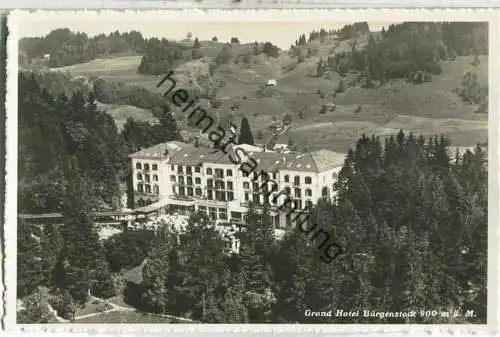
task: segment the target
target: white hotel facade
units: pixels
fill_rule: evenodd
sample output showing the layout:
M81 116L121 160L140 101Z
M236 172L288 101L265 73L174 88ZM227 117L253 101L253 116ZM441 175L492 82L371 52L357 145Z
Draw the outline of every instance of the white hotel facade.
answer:
M267 194L269 208L276 228L284 228L291 225L290 209L279 209L288 197L296 203L295 209L306 210L322 197L332 197L335 192L333 186L344 161L345 155L326 150L304 153L284 153L270 152L256 146L240 145L233 147L227 154L218 149L201 147L176 141L172 141L147 148L130 155L132 168L134 206L145 211L158 210L162 212L202 211L218 223L230 222L241 223L248 208L249 202L253 202L258 208L263 206ZM230 156L237 147L241 147L247 155L257 161L257 166L251 174L248 166L242 166L249 158L242 158L241 163L232 163ZM270 180L266 183L261 171L267 172ZM273 188L273 180L277 186L272 193L268 192Z

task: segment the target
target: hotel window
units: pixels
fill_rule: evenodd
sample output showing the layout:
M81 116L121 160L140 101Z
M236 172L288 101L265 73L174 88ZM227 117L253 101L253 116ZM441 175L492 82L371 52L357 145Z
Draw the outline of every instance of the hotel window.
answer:
M232 175L232 170L231 169L227 169L226 171L226 175L229 177L233 176Z
M153 177L153 181L158 181L158 175L154 174Z
M312 195L312 190L311 189L307 189L305 190L305 194L307 197L311 197Z
M157 185L153 185L153 193L155 194L159 194L159 186Z
M142 180L142 174L141 173L137 173L137 180Z
M196 188L195 191L196 195L198 196L202 196L202 189L200 188Z
M300 176L295 176L294 179L294 185L296 186L300 185Z
M221 185L220 189L225 189L225 182L224 181L220 181L220 187Z
M301 198L301 190L302 189L298 188L293 189L296 191L294 191L295 193L295 197L297 198Z
M259 189L259 184L256 182L254 182L252 186L254 191L260 190Z
M284 188L286 195L290 196L289 195L291 194L291 190L290 187L285 187L285 190Z
M147 184L145 186L145 193L150 194L151 194L151 185Z
M277 172L273 172L272 177L274 178L272 179L277 179Z
M332 175L333 180L336 180L338 177L338 175L335 171Z
M143 193L144 190L143 186L144 185L140 183L138 184L137 185L137 191L141 193Z
M192 187L188 187L187 190L188 197L189 196L193 196L193 188Z
M312 182L312 178L308 176L306 176L305 179L305 183L307 184L311 184Z
M183 168L180 164L178 167L178 174L183 174Z
M249 176L249 172L248 172L244 170L242 170L243 176L244 177L248 177Z
M158 171L158 165L156 164L152 164L152 170L156 171L157 169Z
M150 169L149 164L145 163L147 164L144 164L144 170L148 171Z
M216 194L216 200L219 201L226 201L225 194L225 193L221 191L217 191L215 192Z
M187 166L186 169L186 174L188 175L192 175L192 168L191 166Z
M231 214L231 218L238 219L242 220L240 219L242 219L242 215L241 212L236 212L232 211Z
M227 200L229 201L233 201L234 199L234 193L232 192L227 192Z
M280 226L280 217L281 216L277 215L274 218L274 220L275 228L279 228Z
M150 175L149 174L145 174L144 178L145 176L145 181L148 182L150 182Z
M176 194L176 187L174 186L172 186L172 193L175 194Z
M253 202L258 204L259 202L260 204L260 195L258 194L253 194Z
M175 171L175 165L171 165L171 171Z
M305 205L306 209L311 210L313 208L313 204L311 200L307 200L305 203Z
M219 208L219 219L223 220L227 220L227 210L223 208Z
M179 184L183 185L184 183L184 177L183 176L179 176L178 178Z
M195 173L200 173L201 171L201 167L200 166L196 166L195 169Z
M209 214L210 220L216 220L217 218L217 209L212 207L209 207Z
M289 175L285 175L284 178L284 180L287 184L289 181Z
M243 188L245 189L249 189L249 182L243 182Z
M212 179L208 179L207 182L207 187L209 188L213 188L213 181Z
M324 197L324 198L328 196L328 189L326 186L322 188L322 197Z
M245 193L245 201L248 202L249 200L249 193Z
M208 175L212 175L212 169L211 168L207 168L206 170L206 174Z
M140 162L137 162L136 165L136 169L140 169L138 170L142 169L142 166Z
M207 193L207 199L209 200L213 200L213 194L212 190L208 190Z
M195 179L195 184L201 184L201 178L197 177Z
M215 169L215 176L218 178L224 178L224 170L222 169Z
M229 190L233 190L233 182L227 182L227 189Z
M295 202L295 206L297 210L302 210L302 200L298 199L296 199Z
M171 175L170 178L171 181L174 182L176 181L176 176L175 175Z
M187 185L193 185L192 177L188 176L187 179Z
M185 196L185 188L179 188L179 195L181 196Z

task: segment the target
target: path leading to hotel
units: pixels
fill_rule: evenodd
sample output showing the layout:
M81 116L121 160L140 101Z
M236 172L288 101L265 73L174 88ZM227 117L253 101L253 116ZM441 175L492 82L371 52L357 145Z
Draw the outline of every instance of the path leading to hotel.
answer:
M134 308L121 306L114 303L108 302L108 303L112 308L108 310L105 310L101 312L97 312L78 316L74 318L75 321L86 318L93 317L106 313L118 311L133 311L142 312ZM196 323L198 322L187 318L169 315L161 314L155 314L153 315L157 316L173 319L180 321L191 323ZM91 295L91 300L97 300L103 302L106 300ZM70 322L65 320L60 318L66 322Z
M52 313L58 322L62 323L66 323L70 322L70 321L59 316L58 315L56 310L49 304L48 303L48 308L50 313Z

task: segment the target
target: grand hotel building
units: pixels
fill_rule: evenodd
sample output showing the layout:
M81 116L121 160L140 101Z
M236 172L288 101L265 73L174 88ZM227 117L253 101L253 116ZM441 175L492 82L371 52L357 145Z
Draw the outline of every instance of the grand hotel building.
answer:
M290 225L290 212L279 208L288 197L296 203L295 209L306 210L322 197L331 197L334 193L333 185L344 162L344 155L327 150L322 150L306 153L285 153L271 152L259 147L247 145L237 145L257 162L257 168L249 174L241 169L242 165L233 163L228 155L217 149L201 147L176 141L172 141L147 148L130 155L133 175L133 188L134 206L146 211L157 210L169 212L182 211L204 211L211 219L219 223L231 221L236 223L242 222L243 214L247 211L249 202L253 202L258 207L263 205L267 196L275 228L282 228ZM267 192L273 188L271 183L266 184L261 171L265 171L278 186L273 193Z

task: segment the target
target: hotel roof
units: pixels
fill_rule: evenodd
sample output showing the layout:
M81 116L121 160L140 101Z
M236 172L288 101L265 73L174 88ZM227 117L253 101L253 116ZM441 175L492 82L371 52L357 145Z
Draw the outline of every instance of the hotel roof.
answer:
M186 147L188 147L191 145L176 141L170 141L172 142L161 143L148 148L146 148L129 155L130 158L139 159L167 159L167 153L170 154L177 152Z
M345 155L327 150L320 150L308 153L287 153L265 152L259 148L259 151L249 151L253 148L249 146L236 146L244 149L249 158L241 158L241 164L249 161L252 157L257 163L257 171L263 170L268 172L278 170L320 172L329 169L340 166L344 163ZM191 144L187 144L180 142L170 142L156 145L130 155L131 158L150 159L166 159L165 149L169 151L170 157L168 163L175 165L188 165L195 166L203 163L235 165L230 158L235 158L234 150L229 149L225 155L220 149L201 147L196 147Z

